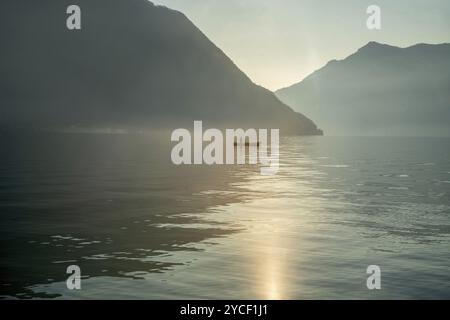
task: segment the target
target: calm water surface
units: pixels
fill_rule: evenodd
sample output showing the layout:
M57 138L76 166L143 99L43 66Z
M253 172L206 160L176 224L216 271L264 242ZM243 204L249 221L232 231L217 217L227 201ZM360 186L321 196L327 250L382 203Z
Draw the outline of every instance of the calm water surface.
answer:
M0 209L1 225L0 296L7 298L168 298L271 299L450 298L450 138L365 138L297 137L281 139L280 170L277 176L261 176L257 166L175 166L171 164L169 138L160 140L144 135L69 134L21 137L3 134L0 138L2 153L0 161ZM80 265L83 277L81 290L70 291L66 287L66 267L72 264ZM382 289L369 291L366 286L366 267L373 264L380 266L382 273Z

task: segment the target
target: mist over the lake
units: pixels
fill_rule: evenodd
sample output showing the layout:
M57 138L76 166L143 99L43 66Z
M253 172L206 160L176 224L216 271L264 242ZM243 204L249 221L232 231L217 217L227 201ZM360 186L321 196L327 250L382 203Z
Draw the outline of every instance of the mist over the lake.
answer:
M411 300L450 300L450 3L446 1L379 1L376 5L363 0L336 1L214 0L40 0L1 0L0 13L0 300L147 300L145 315L153 318L160 310L166 319L228 316L224 304L237 316L284 319L285 305L303 313L310 303L299 305L298 300ZM50 302L43 315L79 315L81 308L69 306L59 314ZM349 313L343 301L331 308L312 303L315 314L341 306ZM34 310L28 305L10 303L16 310ZM113 303L129 314L138 310ZM274 300L284 300L276 310ZM367 310L382 311L369 304Z

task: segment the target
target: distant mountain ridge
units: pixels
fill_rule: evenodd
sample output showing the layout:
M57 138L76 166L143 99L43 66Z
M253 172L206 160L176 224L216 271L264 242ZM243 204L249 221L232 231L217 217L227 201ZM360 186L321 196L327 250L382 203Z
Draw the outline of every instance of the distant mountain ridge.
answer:
M272 92L256 85L217 47L181 13L152 3L146 0L78 0L40 1L6 0L0 3L0 31L2 46L0 57L0 127L37 128L159 128L168 129L183 126L192 126L193 120L202 120L206 126L238 128L280 128L282 134L296 134L313 135L322 133L312 121L280 102ZM73 3L81 7L82 30L71 31L66 28L66 8Z
M333 60L297 84L277 91L276 95L284 102L310 118L321 126L328 135L365 135L450 136L450 44L419 44L406 48L401 48L375 42L370 42L355 53L340 61Z

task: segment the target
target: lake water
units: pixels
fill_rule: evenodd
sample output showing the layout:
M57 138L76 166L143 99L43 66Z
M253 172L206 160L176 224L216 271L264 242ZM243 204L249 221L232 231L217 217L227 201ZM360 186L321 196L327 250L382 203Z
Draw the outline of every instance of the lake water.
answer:
M2 153L0 161L0 205L1 225L0 295L4 298L76 298L199 299L204 298L233 299L321 299L450 298L450 138L395 138L299 137L283 138L280 143L280 170L276 176L261 176L258 166L173 166L170 160L170 137L159 139L145 135L60 134L18 136L3 134L0 138ZM66 286L66 267L78 264L82 273L81 290L68 290ZM381 267L381 290L368 290L366 269L370 264Z

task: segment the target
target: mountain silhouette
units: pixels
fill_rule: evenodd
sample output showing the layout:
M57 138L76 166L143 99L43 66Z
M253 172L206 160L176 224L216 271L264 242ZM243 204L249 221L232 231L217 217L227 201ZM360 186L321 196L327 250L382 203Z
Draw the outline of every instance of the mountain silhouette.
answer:
M181 126L192 126L193 120L202 120L205 126L237 128L280 128L282 134L296 134L313 135L322 133L313 122L279 101L272 92L254 84L233 62L181 13L143 0L79 0L39 1L9 0L0 3L0 30L2 45L0 57L0 123L1 127L24 128L173 128ZM81 30L70 30L66 27L67 7L74 4L81 8Z
M401 48L374 42L370 42L355 53L341 61L332 61L300 82L290 87L275 92L281 100L318 123L329 135L384 135L417 136L450 136L450 44L431 45L427 44L419 44L406 48Z

